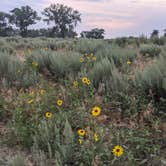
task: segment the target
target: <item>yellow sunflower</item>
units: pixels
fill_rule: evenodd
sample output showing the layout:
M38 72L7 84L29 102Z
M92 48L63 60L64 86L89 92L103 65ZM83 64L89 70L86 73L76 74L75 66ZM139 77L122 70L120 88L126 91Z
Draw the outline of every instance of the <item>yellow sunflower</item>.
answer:
M33 99L27 101L28 104L32 104L33 103Z
M34 61L32 63L33 66L37 67L38 65L38 63Z
M132 63L129 59L127 62L128 66L129 65Z
M33 91L32 89L29 94L29 95L33 96L35 93L34 89Z
M51 118L53 114L50 112L46 112L45 114L46 118Z
M118 145L114 147L112 151L114 155L114 156L121 157L119 156L123 155L124 151L123 147L119 145Z
M96 142L99 141L99 137L97 133L94 133L94 139Z
M82 139L78 139L80 146L83 142L83 140Z
M81 63L84 62L84 58L80 58L80 61Z
M58 106L60 106L64 103L63 102L61 99L58 99L56 103L57 103Z
M43 96L46 92L46 90L42 89L40 91L41 96L42 94Z
M96 61L97 57L96 59L96 56L93 56L92 59L94 61Z
M78 81L74 81L73 84L74 87L78 87Z
M88 78L87 77L83 77L82 80L83 83L86 84L88 80Z
M100 115L101 111L101 108L97 106L93 107L91 112L94 117L95 115L95 117Z
M92 82L88 79L86 82L87 85L90 85L91 83Z
M77 131L78 135L83 136L87 133L86 132L84 129L80 129Z
M95 55L92 53L88 56L93 57Z

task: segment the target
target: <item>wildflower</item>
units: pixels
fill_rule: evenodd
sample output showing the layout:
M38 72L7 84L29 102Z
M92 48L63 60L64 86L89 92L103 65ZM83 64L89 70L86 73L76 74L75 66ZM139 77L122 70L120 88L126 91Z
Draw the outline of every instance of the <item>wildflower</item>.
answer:
M84 58L80 58L80 61L81 63L84 62Z
M33 103L33 99L27 101L28 104L32 104Z
M78 85L78 81L74 81L73 84L74 87L77 87Z
M83 142L83 140L82 139L78 139L80 146Z
M132 63L129 59L127 62L128 66L129 65Z
M82 80L83 83L86 84L88 80L88 78L87 77L83 77Z
M46 118L51 118L52 117L52 113L50 112L46 112L45 114Z
M38 65L38 63L34 61L32 63L33 66L37 67Z
M43 89L41 89L40 92L41 95L43 95L47 92Z
M123 155L124 151L123 147L118 145L114 147L112 151L114 155L114 156L121 157L119 156Z
M28 54L32 55L30 54L32 54L32 50L30 49L28 49Z
M34 90L31 90L29 94L32 96L36 93L35 92Z
M21 71L19 70L17 70L17 73L21 73Z
M58 106L60 106L64 103L63 102L61 99L58 99L56 103L57 103Z
M92 59L94 61L96 61L97 57L96 59L96 56L93 56Z
M95 117L100 115L101 111L101 108L97 106L93 107L91 112L94 117L95 115Z
M95 55L92 53L88 56L93 57Z
M83 136L86 134L86 131L82 129L80 129L77 131L78 135Z
M97 142L99 140L99 136L95 133L94 134L94 140Z
M90 85L91 83L92 82L88 79L86 82L87 85Z

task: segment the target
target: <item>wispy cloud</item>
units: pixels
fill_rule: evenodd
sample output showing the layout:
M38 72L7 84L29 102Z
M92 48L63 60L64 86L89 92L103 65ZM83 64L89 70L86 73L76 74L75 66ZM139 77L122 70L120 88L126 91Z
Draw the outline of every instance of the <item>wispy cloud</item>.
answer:
M166 26L164 22L166 13L166 0L55 0L5 0L7 1L2 1L0 6L0 10L4 11L8 11L15 7L19 7L23 5L29 5L40 13L45 7L47 7L52 3L62 3L73 8L78 10L81 12L82 22L77 28L78 32L82 30L88 30L95 27L100 27L105 29L107 33L106 32L107 37L113 36L128 35L138 35L144 33L150 33L154 28L162 29L166 28ZM43 27L46 25L40 22L36 27Z

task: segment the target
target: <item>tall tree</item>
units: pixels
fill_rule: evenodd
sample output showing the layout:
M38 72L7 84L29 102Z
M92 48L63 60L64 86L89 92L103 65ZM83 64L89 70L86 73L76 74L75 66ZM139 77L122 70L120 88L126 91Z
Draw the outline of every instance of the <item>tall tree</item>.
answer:
M151 34L151 38L155 37L159 37L159 31L157 30L153 30L153 32Z
M164 37L166 37L166 29L164 29Z
M75 10L70 7L66 6L62 4L51 4L47 9L46 7L42 13L42 14L47 17L43 20L48 24L53 21L54 25L52 29L52 32L55 36L55 34L59 37L63 37L61 38L68 37L73 37L73 35L75 35L74 29L79 21L80 23L81 21L81 17L80 19L81 14L76 10ZM72 36L70 35L73 34Z
M12 30L12 28L9 24L10 15L6 13L2 12L0 12L0 36L6 36L10 35L10 33Z
M30 6L23 6L20 8L16 8L10 11L12 13L10 21L11 21L11 23L16 25L16 27L19 27L21 36L24 37L28 36L27 35L28 30L28 26L35 24L37 20L41 20L40 19L37 14L37 12L33 10Z
M90 31L85 31L81 32L80 36L81 34L81 37L88 38L101 39L105 38L104 37L105 30L103 29L93 28L95 29L93 29Z

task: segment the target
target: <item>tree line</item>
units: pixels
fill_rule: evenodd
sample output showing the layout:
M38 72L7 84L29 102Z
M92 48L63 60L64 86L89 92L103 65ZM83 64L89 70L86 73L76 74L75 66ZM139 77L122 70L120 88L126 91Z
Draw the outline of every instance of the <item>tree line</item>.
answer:
M0 36L11 36L20 35L23 37L36 37L40 36L53 37L61 37L59 38L72 37L70 38L77 36L75 29L79 22L81 22L81 14L76 10L72 9L72 8L62 4L51 4L51 5L43 10L41 14L42 14L44 18L39 17L37 11L33 10L30 6L23 6L19 8L14 8L14 9L9 12L11 13L0 12ZM97 39L104 38L104 33L105 33L104 29L95 28L89 31L84 31L80 33L81 37L89 38L93 38ZM50 28L34 29L29 29L27 28L31 25L37 24L36 23L41 20L48 24L49 25L54 25Z

